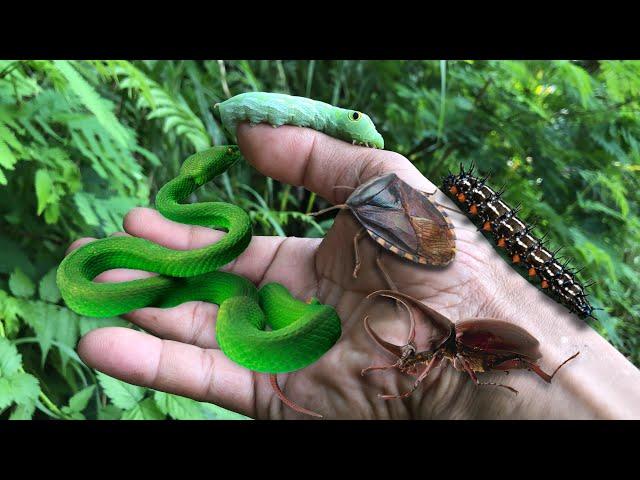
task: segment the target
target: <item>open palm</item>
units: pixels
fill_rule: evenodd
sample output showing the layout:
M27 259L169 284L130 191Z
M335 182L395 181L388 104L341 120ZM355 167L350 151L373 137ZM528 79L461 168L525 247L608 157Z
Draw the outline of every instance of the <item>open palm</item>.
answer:
M360 227L349 212L341 212L325 239L254 237L246 252L223 269L246 277L259 286L274 281L284 284L296 297L305 300L313 296L336 307L343 324L343 334L337 344L315 364L298 372L278 376L281 388L291 400L328 418L459 418L495 415L482 408L506 398L512 414L523 403L502 389L477 389L467 378L450 368L438 367L415 393L405 401L378 399L378 393L401 393L409 388L414 378L391 371L361 377L361 369L373 364L387 364L395 360L375 346L363 328L362 318L369 313L374 330L389 341L403 345L407 335L406 315L389 301L366 299L368 293L388 287L375 262L379 247L367 237L359 243L362 263L358 278L353 278L353 239ZM287 408L273 393L267 375L257 374L232 363L219 349L214 336L217 306L202 302L190 302L171 309L144 308L126 316L150 334L123 328L100 328L82 337L77 350L88 365L128 382L213 403L255 418L302 418L299 414ZM380 258L399 290L426 302L451 318L490 317L518 321L523 304L540 302L573 329L580 323L530 287L501 260L468 220L459 214L451 213L457 236L457 256L449 266L440 269L409 263L386 251ZM395 153L354 146L302 127L239 126L238 141L245 158L263 174L289 184L303 186L334 204L343 202L350 192L349 188L380 174L393 172L418 190L433 191L435 186L424 178L407 159ZM124 222L125 234L141 237L174 249L193 249L215 242L223 234L201 227L178 224L165 219L156 210L139 208L129 213ZM114 270L100 275L99 281L119 281L140 277L144 273ZM507 380L521 391L540 384L518 372ZM565 351L576 351L571 344L556 354L545 353L551 363L560 361ZM453 209L453 205L439 191L432 199ZM83 238L72 245L72 249L92 240ZM529 291L529 300L513 292ZM424 339L426 330L419 330L419 339Z

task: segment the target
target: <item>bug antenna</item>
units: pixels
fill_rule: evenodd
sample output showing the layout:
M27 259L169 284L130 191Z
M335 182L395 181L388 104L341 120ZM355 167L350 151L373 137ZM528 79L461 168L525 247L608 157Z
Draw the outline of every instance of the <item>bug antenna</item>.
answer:
M460 175L464 175L465 173L464 167L461 161L459 165L460 167Z

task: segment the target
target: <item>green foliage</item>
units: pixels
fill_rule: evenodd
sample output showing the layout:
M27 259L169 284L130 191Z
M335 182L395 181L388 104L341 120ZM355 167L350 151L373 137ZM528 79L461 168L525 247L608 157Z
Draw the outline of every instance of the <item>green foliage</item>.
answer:
M483 172L491 172L493 185L509 184L506 195L511 203L522 203L525 218L539 217L539 233L547 232L552 244L565 246L563 253L585 267L581 279L594 278L592 303L603 308L595 327L633 361L640 366L640 291L637 280L640 263L640 220L638 213L640 158L640 62L630 61L164 61L0 61L0 418L196 419L241 418L219 407L123 383L87 368L74 351L79 337L92 329L110 325L132 327L122 319L81 318L62 304L55 282L55 270L70 242L82 236L102 237L120 230L123 216L134 206L149 206L158 188L175 175L182 161L193 152L227 140L212 114L211 105L244 91L261 90L303 95L367 112L383 134L387 148L404 154L435 184L450 169L473 160ZM200 201L217 200L235 203L250 213L256 234L271 235L323 236L332 221L317 222L303 214L325 206L307 191L266 178L242 161L197 194Z

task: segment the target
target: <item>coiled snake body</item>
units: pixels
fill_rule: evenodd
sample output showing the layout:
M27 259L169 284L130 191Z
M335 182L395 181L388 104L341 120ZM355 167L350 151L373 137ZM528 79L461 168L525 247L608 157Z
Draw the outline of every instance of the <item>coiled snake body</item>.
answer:
M237 145L215 146L191 156L183 163L178 176L163 186L156 196L156 207L166 218L182 223L227 230L221 240L204 248L186 251L171 250L145 239L133 237L112 237L94 241L76 250L64 259L57 272L57 282L66 304L79 314L96 317L116 316L144 307L172 307L187 301L199 300L220 305L216 326L216 337L222 351L235 362L254 371L275 374L299 370L313 363L332 347L341 334L340 320L333 307L321 304L315 297L308 304L294 298L283 285L275 283L266 284L259 290L244 277L216 270L239 256L249 244L252 234L250 218L246 212L234 205L222 202L181 204L192 192L226 170L242 156ZM366 114L303 98L271 93L252 92L236 96L215 106L216 113L233 139L238 122L248 121L252 124L267 123L276 126L287 124L313 128L338 138L364 145L383 148L382 138ZM157 276L118 283L99 283L92 281L99 273L116 268L126 268L156 272Z

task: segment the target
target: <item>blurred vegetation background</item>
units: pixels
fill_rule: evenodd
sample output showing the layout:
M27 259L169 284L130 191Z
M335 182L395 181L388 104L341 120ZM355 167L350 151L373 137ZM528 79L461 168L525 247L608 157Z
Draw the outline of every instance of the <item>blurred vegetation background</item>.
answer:
M196 419L243 418L213 405L126 384L85 367L74 350L78 337L98 326L130 324L119 318L97 320L78 316L63 305L55 283L55 270L70 242L84 235L103 237L121 229L122 215L135 206L150 206L158 188L175 175L182 161L193 152L227 141L212 115L212 104L242 92L260 90L301 95L368 112L386 140L386 148L404 154L435 184L449 170L474 160L482 172L492 172L492 185L508 184L507 201L522 204L524 218L538 218L538 233L548 232L552 245L564 247L562 255L576 259L572 264L585 266L580 278L598 281L591 289L593 305L603 308L593 326L638 366L640 362L639 276L640 228L638 213L640 154L640 62L628 61L47 61L0 61L0 418ZM220 200L237 204L252 214L256 234L322 236L332 220L317 223L303 214L325 205L304 189L282 185L241 163L200 191L194 200Z

